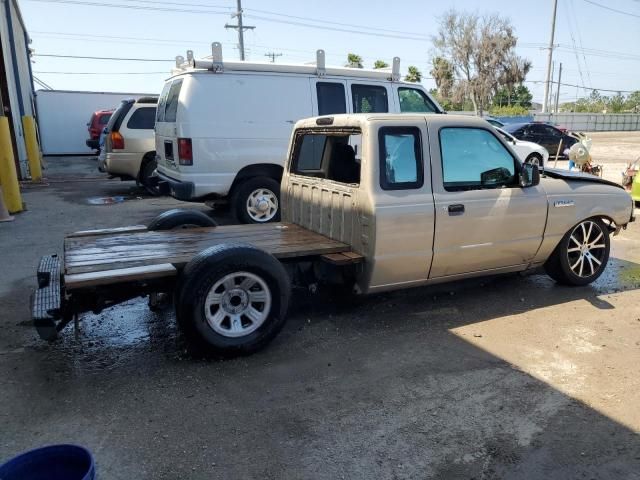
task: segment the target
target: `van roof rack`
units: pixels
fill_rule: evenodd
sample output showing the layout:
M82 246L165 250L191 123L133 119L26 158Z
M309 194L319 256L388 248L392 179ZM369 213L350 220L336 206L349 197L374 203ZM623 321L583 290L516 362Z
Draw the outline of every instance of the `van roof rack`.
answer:
M366 69L346 67L327 67L325 63L325 51L320 49L316 51L316 61L305 64L280 64L265 62L223 61L222 46L218 41L211 44L212 54L200 60L194 58L192 49L186 52L186 58L180 55L176 57L176 64L172 71L173 75L195 70L209 71L213 73L222 73L226 71L271 72L312 74L321 77L326 75L335 76L353 76L363 78L382 79L396 82L400 80L400 58L394 56L391 69Z

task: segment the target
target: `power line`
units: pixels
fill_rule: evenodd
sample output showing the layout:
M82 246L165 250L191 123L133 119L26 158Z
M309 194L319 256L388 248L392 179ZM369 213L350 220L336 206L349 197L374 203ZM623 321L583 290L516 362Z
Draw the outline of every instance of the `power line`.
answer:
M35 71L32 73L43 74L49 74L72 75L142 75L161 74L168 75L168 71L156 72L76 72L54 71Z
M48 54L44 54L34 53L33 56L40 57L66 58L75 59L105 60L116 61L128 61L151 62L175 62L175 59L160 59L138 58L112 57L89 56L71 55Z
M265 52L264 56L271 58L271 63L275 63L276 56L277 57L279 57L283 55L282 53L270 52L266 53Z
M629 16L637 18L640 18L640 15L615 9L616 8L609 7L605 5L600 4L591 0L582 0L585 1L585 2L599 7L613 12Z
M165 12L187 13L218 15L228 15L229 11L200 10L188 9L170 8L141 5L130 5L106 3L101 3L82 0L27 0L37 2L57 4L63 4L89 6L100 7L126 9L143 10L147 11L149 10Z

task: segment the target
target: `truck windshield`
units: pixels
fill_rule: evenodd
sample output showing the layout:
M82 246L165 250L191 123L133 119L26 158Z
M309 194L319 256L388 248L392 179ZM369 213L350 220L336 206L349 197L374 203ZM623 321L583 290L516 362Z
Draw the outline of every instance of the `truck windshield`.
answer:
M297 134L291 168L292 172L299 175L317 177L348 184L360 184L360 159L361 133L306 132Z

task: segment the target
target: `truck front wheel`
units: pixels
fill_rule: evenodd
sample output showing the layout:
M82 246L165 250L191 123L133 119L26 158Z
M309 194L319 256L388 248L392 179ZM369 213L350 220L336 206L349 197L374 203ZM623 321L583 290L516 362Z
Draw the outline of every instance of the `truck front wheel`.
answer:
M235 215L239 222L244 223L264 223L280 220L280 184L275 179L268 177L254 177L241 182L234 190L231 200L231 204Z
M289 278L282 264L273 256L251 245L245 244L222 244L205 250L194 257L182 271L176 290L176 316L179 324L193 345L218 355L227 357L250 354L266 346L277 334L284 324L289 301L291 287Z
M608 261L610 249L610 240L607 226L599 219L591 218L581 222L566 233L544 266L548 275L561 284L577 286L586 285L596 280L603 272Z

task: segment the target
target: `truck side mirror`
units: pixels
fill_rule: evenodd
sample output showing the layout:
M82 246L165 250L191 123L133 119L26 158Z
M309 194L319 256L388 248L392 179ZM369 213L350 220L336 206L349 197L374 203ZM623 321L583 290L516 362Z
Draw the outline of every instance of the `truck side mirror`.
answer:
M532 164L528 163L523 163L520 173L520 186L523 188L535 186L540 183L540 175L539 170L537 165Z

